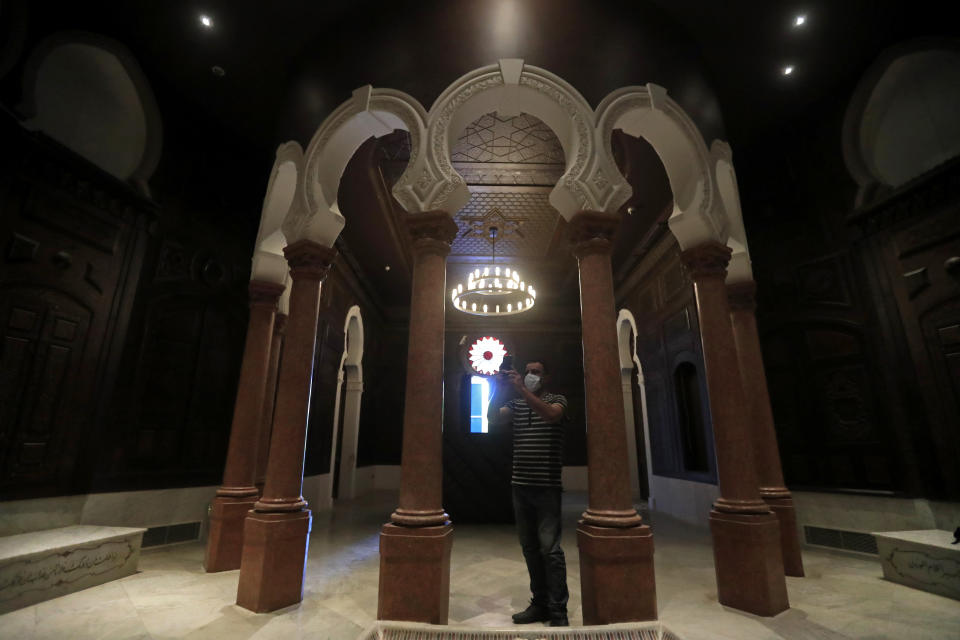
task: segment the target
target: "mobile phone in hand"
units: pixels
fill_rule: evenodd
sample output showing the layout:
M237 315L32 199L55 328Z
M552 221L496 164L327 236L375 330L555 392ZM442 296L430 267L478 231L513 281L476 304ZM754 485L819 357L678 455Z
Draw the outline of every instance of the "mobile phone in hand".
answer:
M504 357L499 369L500 369L500 372L508 371L513 369L513 355L506 355Z

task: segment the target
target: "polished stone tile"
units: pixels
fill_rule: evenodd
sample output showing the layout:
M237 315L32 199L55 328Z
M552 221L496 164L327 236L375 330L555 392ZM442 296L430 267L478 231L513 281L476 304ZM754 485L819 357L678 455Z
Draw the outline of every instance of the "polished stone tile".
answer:
M316 514L309 550L303 603L271 614L254 614L234 605L238 571L204 574L201 543L143 551L137 575L0 616L0 638L177 638L285 640L304 638L352 639L375 620L377 606L379 529L395 506L395 494L381 493L365 496L337 509ZM761 618L721 606L717 601L709 533L655 512L647 518L655 533L658 605L663 623L687 640L742 639L759 640L820 640L896 638L956 639L960 623L960 609L955 601L882 580L879 560L823 551L803 551L808 578L787 578L792 609L772 618ZM529 598L525 566L512 526L455 525L451 575L450 621L454 626L511 627L510 614L525 607ZM582 624L575 524L584 507L582 493L565 495L563 546L567 557L571 624Z

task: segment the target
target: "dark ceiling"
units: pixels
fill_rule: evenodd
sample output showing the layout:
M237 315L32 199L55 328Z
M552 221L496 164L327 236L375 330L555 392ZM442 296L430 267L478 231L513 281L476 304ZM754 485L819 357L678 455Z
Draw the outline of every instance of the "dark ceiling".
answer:
M652 82L663 85L696 122L708 143L715 138L729 139L735 153L798 116L809 105L832 95L843 101L856 79L885 48L914 37L957 35L956 4L924 0L696 1L454 0L406 2L203 0L72 2L5 0L0 5L2 51L19 50L20 64L36 41L64 29L96 32L125 43L142 66L155 91L164 121L166 145L192 134L183 122L197 113L249 148L251 157L236 161L263 167L263 186L276 145L292 138L305 145L325 116L363 84L406 90L428 109L436 97L463 73L506 57L517 57L558 74L579 90L593 107L618 87ZM405 304L409 283L409 253L401 220L382 180L386 149L381 143L364 145L348 172L354 188L341 188L343 212L363 211L367 222L347 227L342 237L386 307ZM614 269L629 267L670 212L669 184L654 151L643 140L615 139L619 163L636 191L614 252ZM568 253L548 250L535 271L562 280L576 299L575 269ZM8 74L0 87L7 106L17 105L16 72ZM564 224L559 222L546 249L557 246ZM802 13L807 22L798 29L792 23ZM209 29L200 23L201 14L213 20ZM787 77L781 71L788 63L796 69ZM0 59L0 75L11 66ZM221 76L210 71L215 65L226 72Z
M608 92L625 85L653 82L663 85L694 118L708 142L715 137L728 138L736 149L792 116L866 67L885 47L909 37L957 34L955 3L926 0L811 0L796 2L749 0L706 2L695 0L602 1L570 0L421 0L417 2L359 2L300 0L269 2L258 0L166 0L162 2L54 2L50 0L4 3L24 6L28 15L26 45L57 29L85 29L115 38L129 47L153 81L162 81L174 94L159 100L181 100L213 117L259 149L270 149L290 138L306 143L323 118L363 83L408 91L428 108L445 87L466 72L505 57L520 57L566 78L594 107ZM797 70L788 78L780 73L784 64L794 64ZM803 28L791 27L795 15L807 15ZM200 25L200 14L212 17L212 29ZM215 64L227 71L222 78L210 72Z

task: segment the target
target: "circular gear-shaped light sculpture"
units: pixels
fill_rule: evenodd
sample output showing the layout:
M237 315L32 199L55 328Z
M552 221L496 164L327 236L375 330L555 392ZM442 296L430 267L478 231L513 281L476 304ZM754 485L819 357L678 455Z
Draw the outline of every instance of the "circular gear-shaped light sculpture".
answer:
M492 375L498 372L504 358L508 354L502 343L496 338L488 336L476 340L471 347L469 353L471 365L477 372L486 375Z

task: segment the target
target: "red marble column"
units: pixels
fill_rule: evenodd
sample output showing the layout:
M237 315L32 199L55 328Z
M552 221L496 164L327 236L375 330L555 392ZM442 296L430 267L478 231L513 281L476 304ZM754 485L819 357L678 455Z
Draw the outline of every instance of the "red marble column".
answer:
M632 499L616 329L616 315L611 260L612 240L620 221L619 214L585 211L575 214L570 224L571 241L579 266L586 409L588 469L588 507L578 525L577 533L581 570L581 589L584 625L657 619L657 613L652 534L632 505Z
M780 545L779 525L776 517L760 497L749 417L745 402L725 283L726 269L731 253L729 248L717 242L709 242L681 253L681 260L694 283L714 435L719 478L720 497L716 501L710 515L719 603L759 615L770 616L789 608Z
M404 413L399 506L381 531L378 619L411 621L446 624L448 618L450 553L452 545L452 527L442 505L442 442L444 329L446 294L446 257L458 230L456 224L445 211L410 214L408 220L415 255L410 313L407 378Z
M302 588L311 521L311 514L301 493L305 445L312 380L313 362L321 284L337 254L335 250L308 240L298 240L284 249L292 280L284 355L280 365L278 389L264 491L245 521L244 540L236 604L256 612L271 611L297 603L302 599ZM255 417L258 424L263 414L258 412Z
M266 380L266 389L263 407L263 413L258 442L255 478L255 483L261 495L265 484L270 441L272 431L279 370L279 363L282 351L287 315L282 313L277 313L274 324L274 331L270 351L270 356Z
M803 577L804 573L794 505L790 491L785 487L756 322L755 311L755 282L749 281L727 285L736 349L752 431L760 496L777 516L780 527L780 540L785 572L787 576Z
M284 289L284 285L251 280L249 287L250 297L250 315L222 486L218 489L211 505L210 526L204 565L207 572L239 569L243 542L243 523L248 511L253 507L258 495L254 480L258 427L258 418L261 413L264 399L271 339L277 302Z

